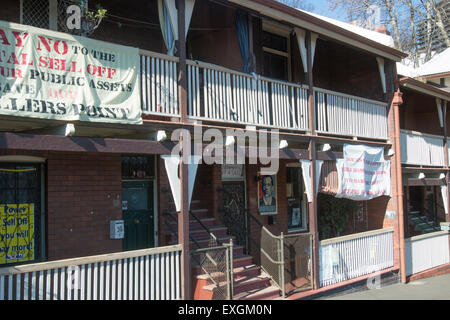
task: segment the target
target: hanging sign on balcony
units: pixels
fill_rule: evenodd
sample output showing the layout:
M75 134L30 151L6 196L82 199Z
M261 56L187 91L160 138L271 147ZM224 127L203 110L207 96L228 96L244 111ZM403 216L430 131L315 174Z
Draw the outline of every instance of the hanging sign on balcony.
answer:
M98 41L91 39L43 29L0 21L0 114L72 121L87 121L142 124L140 105L139 76L140 69L138 49Z
M336 197L341 198L346 198L354 200L367 200L382 196L391 196L390 161L384 160L384 149L379 147L370 147L362 145L350 145L344 144L344 158L336 161L339 185L338 191Z

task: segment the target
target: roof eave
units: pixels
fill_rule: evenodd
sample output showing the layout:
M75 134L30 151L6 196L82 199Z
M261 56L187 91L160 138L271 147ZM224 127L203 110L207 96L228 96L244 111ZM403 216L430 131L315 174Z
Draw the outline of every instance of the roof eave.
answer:
M398 62L407 57L407 54L394 48L389 47L347 30L311 15L273 0L228 0L228 1L253 10L267 16L290 23L294 25L298 26L343 42L350 45L389 59Z
M409 89L429 95L438 98L448 101L450 101L450 93L440 89L428 84L422 82L409 77L404 77L398 80L400 86Z

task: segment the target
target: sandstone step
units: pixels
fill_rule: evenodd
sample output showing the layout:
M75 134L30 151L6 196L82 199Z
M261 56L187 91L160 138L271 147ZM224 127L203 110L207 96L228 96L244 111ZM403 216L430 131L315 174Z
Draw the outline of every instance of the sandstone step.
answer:
M246 291L244 291L234 295L234 300L273 300L279 298L280 298L280 289L276 286L272 285L267 287Z
M233 258L233 268L237 268L242 267L253 264L253 257L251 256L245 255L241 255ZM191 263L193 269L194 269L199 272L194 273L198 275L203 274L200 267L197 262L194 258Z
M234 280L237 281L241 280L244 277L256 276L260 273L261 267L254 264L249 264L251 265L247 265L236 268L233 269Z
M200 248L204 248L209 246L211 241L211 239L210 235L206 234L200 234L193 238L196 241L196 243L194 243L191 238L190 244L190 248L194 249L198 248L196 244L197 242L199 244ZM230 242L230 239L233 239L234 244L236 240L234 236L228 235L224 235L222 236L217 236L217 241L219 245Z
M191 211L196 217L200 219L205 218L210 218L210 216L208 214L208 209L191 209ZM190 215L190 219L196 219L191 215Z
M246 277L238 281L233 281L234 292L235 296L242 292L249 292L253 290L261 290L264 288L271 286L270 282L270 278L266 277L262 275L258 275L254 276ZM203 287L204 290L214 291L218 287L214 284L210 284ZM228 284L224 281L219 284L220 287L224 287Z
M245 256L244 252L243 251L243 247L241 246L235 246L233 249L233 259L239 258L240 257ZM197 253L199 254L192 254L193 258L193 259L197 264L199 260L199 258L201 253ZM224 259L226 258L224 257L223 257Z
M189 230L190 236L192 236L195 240L203 238L202 236L209 236L210 233L213 233L216 237L220 237L226 235L227 235L228 229L224 226L213 226L209 228L209 232L205 229L201 227L197 229L193 229Z
M261 268L258 266L254 264L249 264L251 265L247 265L239 267L233 268L233 275L234 281L239 281L245 278L246 277L258 276L260 273ZM199 274L201 275L197 275L197 279L208 279L208 276L205 274Z
M270 279L270 278L262 274L255 276L248 276L244 277L238 281L234 281L234 294L237 295L242 292L248 292L254 290L266 288L271 286Z
M204 218L199 218L202 224L206 226L206 227L210 227L218 225L220 225L216 220L214 217L208 217ZM189 227L194 229L197 228L197 229L202 227L200 223L198 221L191 217L191 218L189 221ZM172 219L168 219L168 222L172 227L176 227L178 224L178 222Z

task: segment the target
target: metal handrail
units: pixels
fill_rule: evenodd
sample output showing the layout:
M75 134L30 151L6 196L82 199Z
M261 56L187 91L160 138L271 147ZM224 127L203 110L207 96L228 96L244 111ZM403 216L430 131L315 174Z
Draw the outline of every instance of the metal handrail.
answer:
M209 234L215 242L216 244L217 242L217 238L211 230L205 225L203 223L190 209L189 211L190 215L198 222L203 229L209 233Z
M178 234L167 221L164 221L165 225L168 227L171 232L177 235L177 239L178 238ZM163 215L166 216L170 217L173 221L178 222L176 218L171 214L167 212L164 212ZM201 247L199 243L190 235L189 234L189 239L199 248Z

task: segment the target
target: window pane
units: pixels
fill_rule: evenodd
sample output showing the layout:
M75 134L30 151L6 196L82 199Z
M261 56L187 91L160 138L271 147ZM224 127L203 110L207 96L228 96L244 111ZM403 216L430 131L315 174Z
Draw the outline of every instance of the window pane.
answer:
M279 51L286 52L288 47L287 44L287 38L274 34L267 32L263 32L263 46L266 47L274 49Z
M22 17L22 23L24 24L42 28L49 28L49 0L23 0Z
M127 156L122 156L122 178L127 179L148 179L154 177L154 157Z
M126 201L127 205L127 209L125 210L147 210L148 208L148 189L146 188L125 188L127 189L123 189L122 194L123 201Z
M282 56L274 54L268 52L264 52L264 75L268 77L288 81L288 62L287 57Z

